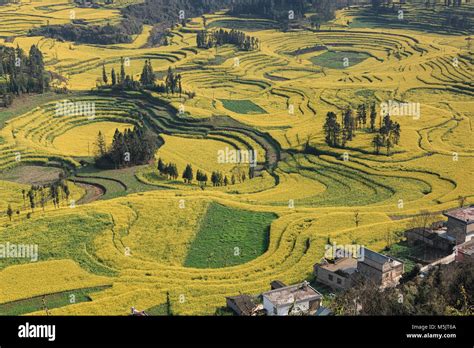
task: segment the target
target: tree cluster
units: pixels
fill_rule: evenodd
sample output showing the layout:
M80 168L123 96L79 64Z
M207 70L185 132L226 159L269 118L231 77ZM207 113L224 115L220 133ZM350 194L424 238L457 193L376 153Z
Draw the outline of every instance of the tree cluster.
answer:
M203 30L198 32L196 40L197 40L197 47L209 49L209 48L221 46L227 44L231 44L236 46L240 50L246 51L250 51L255 50L259 48L259 41L257 38L246 35L244 32L233 29L229 31L222 29L211 31Z
M373 139L372 144L374 147L376 154L379 154L382 147L385 147L387 152L387 156L390 155L390 150L394 145L399 144L401 129L399 123L391 120L389 115L386 115L383 119L382 127L379 130L378 134L375 135Z
M49 87L49 77L44 67L43 55L36 45L32 45L27 56L20 47L13 48L0 45L0 95L3 99L3 103L6 107L11 104L14 95L20 95L23 93L44 93Z
M170 66L168 70L165 80L164 86L164 90L167 94L171 92L172 94L177 93L181 95L183 90L182 87L182 79L181 74L176 74Z
M356 135L356 130L367 130L373 133L376 133L376 124L377 115L375 103L371 103L369 107L365 104L358 104L355 114L350 105L343 110L342 117L342 125L338 121L336 113L332 112L328 112L326 118L323 128L325 136L325 143L331 147L340 148L345 148L348 141L351 141ZM392 121L389 115L385 115L377 133L374 137L372 143L374 147L375 153L379 154L382 147L387 148L387 155L390 155L390 149L399 144L401 129L399 123ZM369 121L369 127L366 126Z
M156 77L151 64L151 60L146 60L143 67L142 72L138 81L133 79L133 76L126 74L123 57L121 59L120 72L116 72L114 67L110 70L110 79L104 64L102 68L102 76L99 87L100 88L104 87L121 90L139 90L146 88L161 93L173 94L177 93L181 96L183 93L187 95L191 98L195 96L194 92L184 91L182 87L182 76L170 67L169 66L167 74L163 83L156 83Z
M110 148L106 148L106 142L102 133L100 131L95 142L96 154L95 162L97 167L102 168L114 168L127 167L145 164L152 160L158 147L158 137L152 132L142 127L136 127L133 129L126 129L123 133L116 129Z
M159 158L157 168L160 174L167 176L171 181L171 179L175 180L178 178L179 174L176 164L172 163L165 164L162 160L163 159Z
M52 202L55 208L59 208L62 200L68 203L71 193L67 181L64 180L64 177L60 177L59 179L45 185L32 185L28 191L24 189L21 191L23 202L23 209L29 209L32 211L26 216L30 217L33 212L39 207L44 211L49 201ZM11 222L15 213L19 218L21 211L20 207L15 209L8 203L6 214Z

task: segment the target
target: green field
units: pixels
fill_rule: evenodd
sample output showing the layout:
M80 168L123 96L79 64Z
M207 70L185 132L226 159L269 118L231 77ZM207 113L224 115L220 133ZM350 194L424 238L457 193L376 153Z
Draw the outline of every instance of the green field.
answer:
M91 301L90 294L101 291L109 287L110 286L98 286L100 287L95 287L72 290L58 293L54 293L22 300L0 304L0 315L5 316L15 316L27 314L32 312L41 311L45 312L44 307L45 303L48 310L82 302Z
M345 69L356 65L364 61L371 56L367 54L362 52L338 51L328 51L317 56L310 58L310 61L314 64L322 67L334 69Z
M265 252L268 246L270 224L275 219L275 215L270 213L258 213L247 211L232 209L218 204L212 203L207 210L195 239L192 243L184 265L188 267L207 268L218 268L241 264L253 259ZM227 228L232 225L232 229Z
M249 100L237 100L221 99L221 101L226 109L227 109L234 112L242 114L266 114L267 112L262 108L253 102Z
M34 244L38 245L38 256L40 261L44 261L52 259L71 259L79 263L82 267L90 272L102 275L107 275L115 273L103 265L96 262L93 256L94 250L93 241L96 236L111 226L111 222L107 215L94 213L88 214L75 213L74 209L66 208L70 210L68 214L58 217L51 217L39 215L26 223L15 226L4 228L0 231L0 240L7 240L13 244ZM27 258L18 259L10 258L4 260L0 266L0 269L17 264L23 264L31 261Z

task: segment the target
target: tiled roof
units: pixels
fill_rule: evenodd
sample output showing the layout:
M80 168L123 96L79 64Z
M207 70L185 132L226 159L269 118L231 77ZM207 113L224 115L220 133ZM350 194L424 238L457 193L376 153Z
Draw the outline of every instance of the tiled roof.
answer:
M474 223L474 205L473 207L461 208L449 211L444 212L444 215L464 222L468 224L473 223Z

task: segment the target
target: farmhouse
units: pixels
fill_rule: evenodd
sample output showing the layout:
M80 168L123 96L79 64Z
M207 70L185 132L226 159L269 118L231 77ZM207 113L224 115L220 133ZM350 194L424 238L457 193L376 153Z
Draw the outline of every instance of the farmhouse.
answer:
M321 306L323 296L306 282L304 282L299 284L283 287L263 293L262 295L263 301L263 306L269 316L285 316L293 314L305 314L314 315Z
M314 265L314 272L317 281L337 290L344 290L350 288L355 278L360 276L370 280L381 288L396 286L403 273L404 269L403 262L376 252L366 248L362 248L361 255L365 256L356 259L351 254L343 257L336 257L333 259L325 259L320 263Z
M474 235L474 206L470 207L457 209L449 211L442 213L448 218L447 225L447 235L455 239L457 245L465 242L471 239Z
M381 288L391 287L397 285L404 271L404 266L402 262L391 257L386 256L366 248L364 248L365 258L357 263L357 270L361 275L377 284Z
M357 270L357 260L351 256L347 257L342 257L331 260L324 259L321 263L314 265L314 272L317 281L329 286L334 289L344 290L349 288L352 283L352 276Z

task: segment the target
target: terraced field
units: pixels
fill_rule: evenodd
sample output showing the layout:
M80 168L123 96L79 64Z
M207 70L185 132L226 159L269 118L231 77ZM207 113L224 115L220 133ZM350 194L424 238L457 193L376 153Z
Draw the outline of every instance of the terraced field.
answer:
M279 279L288 284L311 278L312 266L322 258L328 237L338 243L358 243L379 251L385 247L387 232L398 240L408 223L407 216L426 210L438 212L458 205L458 196L465 196L467 204L474 204L474 173L472 53L466 46L468 33L449 34L432 29L424 31L409 23L382 27L363 20L364 12L353 8L339 11L336 19L315 31L309 27L285 32L277 30L271 21L233 18L221 12L206 16L208 28L238 28L261 40L260 50L240 51L230 45L208 50L196 48L196 31L203 28L203 18L195 18L185 27L173 28L169 47L143 47L151 28L147 26L131 45L79 45L23 34L40 19L61 22L62 15L71 5L61 0L50 0L50 6L34 2L0 8L13 16L20 12L24 18L13 32L5 16L0 15L0 36L15 36L15 40L4 44L28 48L33 43L40 45L48 68L63 77L72 94L47 101L30 109L0 116L0 172L23 165L50 166L59 163L76 172L71 180L101 188L101 194L84 199L84 190L77 187L75 209L65 206L32 215L28 222L0 214L0 241L39 244L39 262L8 260L0 263L0 279L15 279L15 284L0 293L0 306L44 295L100 287L87 295L90 300L71 304L61 302L50 311L54 315L126 315L132 306L142 309L157 308L165 303L168 292L176 315L211 314L225 303L225 296L268 290L270 281ZM340 119L344 107L389 100L420 103L420 117L394 116L402 129L401 137L391 156L375 155L368 130L359 130L346 149L330 148L324 141L323 126L327 111L335 111ZM100 129L109 141L116 128L143 126L160 136L160 146L155 157L177 164L181 177L174 181L158 174L156 161L140 167L116 170L98 170L83 166L93 155L89 144ZM197 94L193 97L144 92L97 90L103 68L119 70L120 57L131 58L126 70L138 79L145 60L149 58L159 80L170 66L182 75L183 89ZM247 178L225 186L184 184L181 175L187 163L211 176L213 170L231 175L246 173ZM227 149L257 151L257 163L253 178L249 177L248 166L217 162L217 151ZM9 205L23 209L22 185L0 176L0 213ZM60 117L55 114L56 102L66 99L72 102L89 102L95 104L95 117L81 115ZM77 12L92 21L115 16L115 10L107 8L94 14ZM357 227L353 220L356 210L361 216ZM468 3L465 10L473 13L474 5ZM50 277L51 281L41 282L38 277ZM177 112L183 103L186 114ZM26 301L21 307L33 308ZM69 278L60 269L70 272Z

